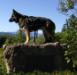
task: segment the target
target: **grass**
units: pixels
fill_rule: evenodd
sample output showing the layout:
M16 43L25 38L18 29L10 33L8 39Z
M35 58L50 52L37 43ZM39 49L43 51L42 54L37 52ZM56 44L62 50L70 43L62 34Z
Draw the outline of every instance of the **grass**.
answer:
M6 71L3 59L3 49L0 48L0 75L2 75L6 72L5 69Z
M57 72L59 71L57 71L50 73L38 71L33 71L32 73L28 72L29 73L16 73L11 75L77 75L77 72L65 71ZM6 72L5 65L3 59L3 52L4 50L0 48L0 75L7 75Z

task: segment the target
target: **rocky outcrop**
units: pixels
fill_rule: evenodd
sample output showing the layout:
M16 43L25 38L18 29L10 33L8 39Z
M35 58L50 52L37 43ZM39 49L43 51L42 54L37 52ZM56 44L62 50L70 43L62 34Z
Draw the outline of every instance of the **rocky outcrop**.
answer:
M21 45L23 44L19 45L7 46L5 50L3 56L4 54L4 60L6 65L7 73L15 72L19 72L21 71L26 72L30 72L36 70L43 71L47 72L46 71L50 72L54 70L62 70L63 66L63 50L62 46L58 43L45 43L47 44L35 45Z

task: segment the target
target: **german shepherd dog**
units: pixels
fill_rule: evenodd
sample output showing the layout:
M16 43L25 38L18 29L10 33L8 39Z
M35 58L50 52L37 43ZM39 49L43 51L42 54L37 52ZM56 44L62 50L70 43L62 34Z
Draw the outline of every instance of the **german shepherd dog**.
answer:
M15 10L13 8L13 12L11 18L9 20L10 22L14 22L18 23L20 30L23 30L21 31L25 32L26 38L25 44L29 43L30 39L30 32L39 30L40 28L42 30L45 38L45 42L50 42L54 41L55 27L54 21L53 23L50 19L42 17L37 17L31 16L23 15Z

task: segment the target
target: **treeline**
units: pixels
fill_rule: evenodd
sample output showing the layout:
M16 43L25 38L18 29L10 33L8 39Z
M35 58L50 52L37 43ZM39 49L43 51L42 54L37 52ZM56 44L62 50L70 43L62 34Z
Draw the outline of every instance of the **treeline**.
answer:
M9 33L11 34L6 33L8 34L4 34L0 35L0 48L5 44L9 45L10 44L14 44L24 42L25 38L24 40L25 37L23 33L19 30L20 31L18 31L14 34Z

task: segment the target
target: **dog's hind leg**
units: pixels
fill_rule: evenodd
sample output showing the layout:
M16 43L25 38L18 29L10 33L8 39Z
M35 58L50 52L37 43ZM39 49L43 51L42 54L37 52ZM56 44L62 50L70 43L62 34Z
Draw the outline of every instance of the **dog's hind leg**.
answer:
M44 44L45 43L47 43L49 39L48 37L49 37L45 28L43 26L42 30L43 28L43 33L45 40Z

